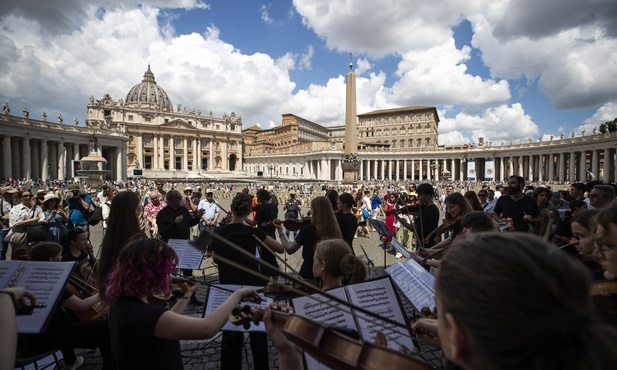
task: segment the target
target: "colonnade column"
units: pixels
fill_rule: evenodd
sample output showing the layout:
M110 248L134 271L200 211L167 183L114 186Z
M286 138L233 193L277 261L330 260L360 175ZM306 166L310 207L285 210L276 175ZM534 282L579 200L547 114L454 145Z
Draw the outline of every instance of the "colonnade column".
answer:
M189 161L188 154L188 139L185 135L182 139L183 149L183 157L181 163L181 167L182 171L188 171L188 159Z
M42 140L41 143L40 151L41 159L41 178L44 180L50 179L49 167L48 150L48 145L46 140Z
M21 177L27 178L31 178L32 177L31 168L31 156L30 139L26 138L23 138L22 158L23 170Z
M19 146L19 138L15 138L15 140L11 144L11 156L8 157L11 158L13 171L9 177L15 177L19 178L23 177L22 174L22 169L21 165L22 163L21 158L21 154Z
M62 179L66 178L66 149L63 142L58 142L58 148L59 170L58 179Z
M538 164L538 181L543 181L544 171L543 167L544 163L543 161L544 157L544 155L540 154L538 156L537 166Z
M41 177L40 166L40 165L39 142L33 142L31 146L31 164L32 178L36 178Z
M603 178L604 182L606 182L610 181L611 169L610 165L611 163L610 149L606 148L608 149L604 149L604 153L603 172Z
M193 138L193 163L192 170L195 171L200 171L201 167L200 161L199 160L200 156L198 156L198 149L200 146L200 142L199 138L195 137L197 138Z
M592 151L591 166L591 171L595 177L594 179L599 179L599 153L597 149L593 149Z
M3 138L3 178L8 178L13 177L12 171L11 154L11 137L6 135Z
M586 151L582 150L580 153L579 162L579 167L578 180L581 181L585 181L587 177L586 158Z
M549 176L548 181L553 181L555 176L555 167L554 154L549 154L548 159L549 157L548 164L549 166L548 173L549 171L548 178Z
M575 156L574 152L571 151L569 154L569 166L568 179L566 179L570 182L576 182L575 169L575 165L576 161L575 160Z
M558 174L558 179L560 182L564 182L565 180L565 153L562 152L557 155L559 155L559 159L558 163L559 167Z

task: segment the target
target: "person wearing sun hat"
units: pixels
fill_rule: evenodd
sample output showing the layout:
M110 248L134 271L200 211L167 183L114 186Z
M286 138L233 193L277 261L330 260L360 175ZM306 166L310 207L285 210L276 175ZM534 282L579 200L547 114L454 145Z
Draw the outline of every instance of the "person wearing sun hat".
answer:
M9 242L4 240L10 229L9 224L10 211L13 206L13 198L15 193L17 193L17 189L11 186L6 186L0 189L2 196L0 199L0 214L1 218L0 231L0 260L6 260L6 255L8 248Z
M52 193L47 193L45 196L41 206L49 235L51 241L59 243L62 236L67 230L66 224L68 221L68 217L63 208L59 207L60 201L59 197Z

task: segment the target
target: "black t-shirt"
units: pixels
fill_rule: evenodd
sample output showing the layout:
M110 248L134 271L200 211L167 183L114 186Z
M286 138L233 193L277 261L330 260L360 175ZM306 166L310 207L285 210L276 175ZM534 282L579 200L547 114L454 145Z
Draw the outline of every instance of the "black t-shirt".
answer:
M255 256L258 242L254 239L253 235L256 235L262 241L266 239L267 235L263 230L238 223L232 223L217 228L214 232L242 248L253 256ZM249 273L240 270L234 267L230 266L219 260L218 262L219 278L220 284L253 285L259 286L267 284L267 280L257 278ZM270 271L266 271L254 260L242 255L218 239L214 239L213 246L216 261L216 255L222 256L248 268L255 271L263 271L266 275L277 274Z
M440 213L439 209L436 204L432 204L428 206L420 206L420 217L415 220L414 224L417 231L420 235L421 239L423 243L426 236L427 236L434 230L438 227L440 217ZM425 248L429 248L435 245L435 239L429 241L427 244L423 245Z
M69 251L62 254L62 262L76 262L80 263L88 259L88 255L86 251L84 250L80 250L80 253L79 257L76 257Z
M535 199L529 196L525 196L517 201L512 200L511 196L502 196L498 199L494 209L494 213L501 216L503 218L512 218L514 225L515 231L527 232L529 228L529 224L523 220L525 214L535 217L539 214L537 203Z
M273 204L270 203L266 204L262 204L257 207L255 216L254 221L256 221L259 228L265 231L270 237L275 238L276 236L276 229L271 223L271 221L276 220L278 211L276 207Z
M154 337L153 332L160 317L168 310L164 307L146 303L134 297L121 297L112 304L109 313L109 320L111 351L114 369L121 370L130 369L134 370L139 369L184 370L182 362L180 344L178 340L171 340Z
M336 218L342 234L343 238L352 249L353 252L353 243L354 237L356 233L358 225L357 219L354 215L350 213L344 214L340 214L336 213Z
M312 270L313 264L313 260L315 245L317 241L317 234L316 225L310 224L305 226L300 229L297 236L295 240L298 244L302 246L302 254L303 262L299 273L301 277L306 278L314 278Z
M156 218L157 224L161 238L166 242L170 239L181 239L185 240L190 238L190 228L199 222L199 218L193 217L185 207L181 206L174 210L171 206L168 205L159 212ZM182 221L178 223L175 222L176 217L180 216L181 214L183 217Z

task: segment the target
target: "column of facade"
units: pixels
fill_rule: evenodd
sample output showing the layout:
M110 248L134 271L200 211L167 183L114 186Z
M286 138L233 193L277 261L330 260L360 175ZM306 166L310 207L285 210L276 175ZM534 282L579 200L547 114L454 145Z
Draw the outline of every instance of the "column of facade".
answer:
M157 158L158 164L158 169L162 171L163 170L165 169L164 163L165 161L165 151L164 146L165 138L163 135L159 135L159 142L158 140L159 148L159 157Z
M39 147L40 143L35 141L33 141L31 147L31 162L32 176L33 178L37 178L41 177L40 168L40 160Z
M223 143L222 152L222 169L229 170L229 140L227 140ZM328 167L330 167L329 164Z
M575 153L571 151L569 154L569 161L568 159L569 167L568 176L567 181L571 183L576 182L575 167L576 162L575 159Z
M459 159L459 164L460 162L459 169L459 180L464 180L466 175L465 170L464 172L465 159Z
M411 180L414 181L416 180L415 173L415 159L412 159L411 162Z
M23 138L22 159L23 168L22 177L29 179L32 178L31 165L31 156L30 139L26 138Z
M40 145L41 167L41 177L43 180L50 179L49 165L50 165L48 154L48 143L46 140L42 140Z
M557 154L559 155L558 165L558 179L561 183L565 181L565 153L561 152Z
M192 170L195 171L200 171L201 167L200 158L202 156L198 155L200 152L199 148L200 146L200 139L196 137L197 138L193 138L193 163Z
M394 178L396 181L400 180L400 160L396 159L398 160L395 160L395 174Z
M59 159L57 153L58 155L58 148L57 143L53 142L49 142L48 145L49 163L48 161L49 170L49 174L50 178L57 179L58 177L58 163ZM102 169L102 163L100 163L99 169ZM102 154L96 153L100 155Z
M407 161L405 158L403 161L403 181L407 181Z
M380 172L380 176L382 180L384 179L385 175L385 160L381 160L379 161L381 166Z
M214 138L210 139L209 140L210 147L209 152L209 159L208 168L212 170L213 169L215 169L214 158Z
M432 161L433 160L429 159L427 161L427 180L431 181L432 179L433 181L433 176Z
M182 136L183 155L182 162L181 160L182 171L188 171L188 160L189 162L188 153L188 137L184 136L183 138Z
M8 178L13 177L12 169L11 156L11 137L6 134L3 138L3 178Z
M456 159L450 159L450 168L449 170L451 175L451 179L452 181L456 181L457 179L457 174L455 170L456 165L455 160Z
M151 161L151 170L158 170L159 152L159 145L158 138L156 134L152 134L152 135L153 157Z
M504 165L505 167L504 159L503 155L502 157L499 157L499 171L495 171L495 174L494 181L498 182L505 177L504 170L505 170Z
M320 178L326 180L330 180L329 174L330 174L328 163L329 162L325 159L321 159L321 170L320 174L321 174Z
M125 160L125 156L123 154L123 149L126 150L125 148L119 147L117 148L116 157L116 170L117 178L120 179L125 179L126 177L125 167L123 167L123 160Z
M80 144L75 143L74 145L73 143L73 159L77 161L79 161L81 158L81 153Z
M604 150L603 172L603 181L605 182L609 182L611 178L611 165L610 167L611 162L610 149L606 148Z
M600 176L599 171L599 152L597 149L593 149L592 151L591 166L591 171L595 177L594 179L599 179Z
M418 179L421 180L423 179L423 159L419 159L418 162Z
M135 153L136 155L136 160L137 160L139 164L138 168L143 168L144 161L143 160L143 134L141 133L137 133L136 135L137 141Z
M555 160L554 153L553 155L552 153L548 155L549 160L548 161L549 166L548 171L548 180L550 181L554 181L555 175Z
M587 154L585 150L582 150L580 154L579 165L578 180L580 181L584 181L588 178L587 177L586 156Z
M66 149L63 142L58 142L58 179L62 179L66 178ZM116 178L118 177L117 175Z

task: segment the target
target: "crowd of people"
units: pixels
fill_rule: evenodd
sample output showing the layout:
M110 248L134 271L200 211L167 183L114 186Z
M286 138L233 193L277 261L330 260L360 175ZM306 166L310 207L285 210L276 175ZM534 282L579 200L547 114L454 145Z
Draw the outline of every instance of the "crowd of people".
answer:
M182 369L180 339L209 339L222 328L231 309L243 301L259 301L253 289L240 289L215 311L202 319L182 315L188 304L204 305L195 294L197 285L191 282L192 270L183 270L190 286L180 297L159 307L149 298L168 294L179 256L166 244L169 239L191 240L217 263L219 283L246 286L263 286L279 278L278 255L301 252L302 263L297 276L323 291L365 280L368 268L353 246L358 237L381 238L384 247L400 259L399 243L418 263L436 275L437 317L420 319L413 325L417 337L443 349L444 356L454 365L464 369L495 368L601 369L617 359L609 345L617 336L617 294L609 288L617 285L617 208L614 185L597 182L567 184L566 191L551 189L554 184L528 185L522 177L512 175L505 184L430 183L366 184L362 187L286 185L255 186L223 185L225 192L234 192L228 211L215 199L221 185L180 186L143 180L127 184L107 184L93 192L76 184L57 184L41 189L8 185L2 186L2 258L97 263L96 273L89 277L98 292L84 300L64 291L51 323L43 333L20 337L20 344L35 350L60 348L70 370L82 365L73 348L100 348L104 368ZM287 340L281 324L271 319L271 310L291 310L279 301L266 309L266 333L253 332L249 335L254 369L269 369L268 337L278 350L279 368L302 369L301 348ZM221 369L242 369L243 333L224 332L221 347ZM11 288L0 291L1 322L11 321L10 305L25 305L36 300L26 289ZM93 258L88 236L90 225L102 223L103 236L99 259ZM78 320L74 314L96 306L104 315L93 322ZM1 349L15 353L13 343ZM93 209L101 207L100 218Z

